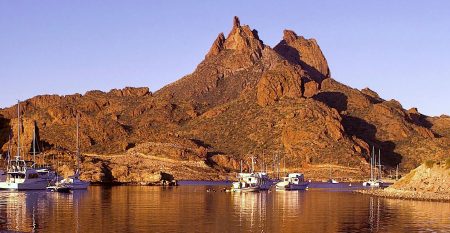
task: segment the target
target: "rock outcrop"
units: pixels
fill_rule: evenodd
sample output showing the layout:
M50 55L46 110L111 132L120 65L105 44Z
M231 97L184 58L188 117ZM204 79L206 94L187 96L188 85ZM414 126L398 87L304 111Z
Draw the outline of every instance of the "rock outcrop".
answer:
M284 30L284 34L283 39L279 44L274 47L274 50L291 62L302 66L302 68L308 71L312 77L314 77L316 81L320 83L324 79L330 77L330 73L327 61L315 39L306 39L301 36L297 36L297 34L290 30Z

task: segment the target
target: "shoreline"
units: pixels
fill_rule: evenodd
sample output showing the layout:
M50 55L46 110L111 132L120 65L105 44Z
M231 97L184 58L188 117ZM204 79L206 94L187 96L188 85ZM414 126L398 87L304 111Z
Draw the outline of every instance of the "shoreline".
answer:
M392 188L388 189L377 189L359 190L355 190L356 193L381 197L388 198L406 200L427 201L440 202L450 202L450 195L446 194L437 193L431 192L420 192L400 190Z

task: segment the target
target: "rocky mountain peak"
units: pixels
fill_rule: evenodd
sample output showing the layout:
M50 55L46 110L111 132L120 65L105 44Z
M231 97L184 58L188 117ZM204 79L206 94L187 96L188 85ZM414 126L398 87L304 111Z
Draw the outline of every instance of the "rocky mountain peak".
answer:
M291 43L297 39L298 39L298 37L296 33L294 31L285 29L283 32L284 36L283 34L283 39L287 44Z
M223 46L225 41L225 37L223 33L219 33L218 37L216 39L210 49L206 56L206 58L217 55L218 54L223 50Z
M232 29L226 39L223 34L224 33L220 33L214 42L207 55L206 56L207 58L216 55L218 55L223 49L232 50L239 53L249 54L252 60L259 59L262 55L262 51L264 47L263 42L259 38L257 30L253 30L247 25L241 25L239 19L236 15L233 20L233 25Z
M317 81L320 82L324 79L330 77L329 67L328 66L327 61L315 39L306 39L302 36L298 36L294 31L290 30L284 30L283 40L278 44L273 49L286 59L292 63L300 65L305 70Z
M240 27L240 21L238 17L236 16L234 16L233 19L233 28L236 27Z

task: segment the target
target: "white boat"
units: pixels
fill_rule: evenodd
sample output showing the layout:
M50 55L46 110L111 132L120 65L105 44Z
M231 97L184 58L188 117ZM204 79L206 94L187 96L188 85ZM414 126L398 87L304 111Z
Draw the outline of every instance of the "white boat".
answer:
M74 175L60 181L62 182L59 183L66 185L72 189L73 190L87 189L90 185L90 182L86 181L80 180L79 175L80 177L80 155L79 136L79 124L78 113L77 116L77 164L77 169Z
M262 180L259 176L254 173L239 173L238 176L238 181L232 183L232 187L231 191L236 192L256 192L260 190L261 188L261 184Z
M56 185L49 186L48 185L47 190L52 192L69 193L71 191L71 187L67 185L59 183L54 184Z
M10 161L7 172L6 179L4 182L0 182L0 189L21 190L45 190L48 184L48 181L40 177L36 170L31 167L32 161L25 161L20 159L20 157L16 157L16 160Z
M363 182L363 186L366 187L383 187L384 183L382 180L382 175L381 154L379 149L378 166L377 163L377 159L375 154L375 150L373 147L372 154L370 160L370 179L367 181Z
M337 180L333 179L330 179L326 182L333 184L338 184L339 182Z
M90 182L81 180L79 179L79 175L77 172L76 174L60 181L61 184L64 184L71 188L69 189L75 190L86 189L90 186Z
M304 175L301 173L291 173L287 175L289 176L283 178L283 181L277 183L276 186L276 190L305 190L307 187L309 183L304 180Z
M20 144L20 133L21 129L20 118L20 102L18 102L18 118L17 149L17 154L14 161L8 158L8 163L7 167L6 178L4 182L0 182L0 189L23 190L45 190L47 186L48 181L42 178L39 174L34 168L34 161L26 161L21 159L20 152L21 149Z

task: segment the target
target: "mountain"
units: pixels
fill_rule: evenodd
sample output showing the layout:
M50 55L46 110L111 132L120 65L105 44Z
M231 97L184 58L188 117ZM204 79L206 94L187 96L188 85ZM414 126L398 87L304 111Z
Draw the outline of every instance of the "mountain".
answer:
M285 30L282 40L273 48L264 44L256 30L242 24L236 16L231 30L227 37L220 33L203 60L192 73L153 93L147 88L134 88L114 89L108 92L95 91L67 96L47 95L37 96L21 103L21 110L23 117L23 151L30 151L33 128L37 126L40 147L45 153L48 162L53 162L52 155L56 156L68 172L72 169L75 144L75 127L76 115L80 115L81 143L83 154L84 177L94 181L149 182L161 171L173 174L176 179L222 179L230 172L239 169L240 160L248 161L250 156L257 155L259 168L264 164L271 170L278 164L284 164L288 171L304 171L307 176L318 179L328 177L331 169L334 177L360 179L367 174L369 155L373 147L381 152L385 173L399 165L403 171L409 171L424 161L431 159L439 160L450 153L450 117L430 117L423 115L416 109L405 110L398 101L382 99L377 93L367 88L360 90L349 87L333 79L327 61L315 39L307 39L290 30ZM13 136L10 144L15 148L17 127L16 106L0 110L0 147L7 152L10 131Z

